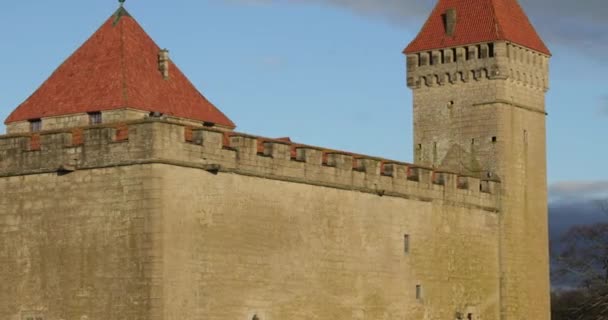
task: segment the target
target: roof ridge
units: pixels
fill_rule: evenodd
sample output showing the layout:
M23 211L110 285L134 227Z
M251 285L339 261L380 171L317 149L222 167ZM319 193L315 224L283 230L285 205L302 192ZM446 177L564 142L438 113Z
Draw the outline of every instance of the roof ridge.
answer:
M122 94L123 101L124 107L128 106L128 90L126 70L125 44L124 33L124 29L123 24L118 21L120 30L120 55L119 57L121 65L121 78L122 84L120 89ZM126 11L122 6L118 9ZM119 15L117 19L122 18Z
M492 16L495 27L495 29L496 37L500 39L500 38L504 38L504 35L500 24L498 20L496 9L496 0L490 0L490 3L492 12Z

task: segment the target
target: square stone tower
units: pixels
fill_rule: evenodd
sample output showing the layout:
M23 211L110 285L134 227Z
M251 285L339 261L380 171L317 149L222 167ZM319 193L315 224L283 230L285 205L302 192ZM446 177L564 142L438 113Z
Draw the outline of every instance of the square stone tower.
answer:
M499 273L501 319L549 319L549 283L546 163L545 94L548 89L548 67L550 52L536 32L516 0L440 0L418 35L405 50L407 57L407 86L413 90L415 163L430 167L440 167L483 177L500 179L502 188L499 241Z

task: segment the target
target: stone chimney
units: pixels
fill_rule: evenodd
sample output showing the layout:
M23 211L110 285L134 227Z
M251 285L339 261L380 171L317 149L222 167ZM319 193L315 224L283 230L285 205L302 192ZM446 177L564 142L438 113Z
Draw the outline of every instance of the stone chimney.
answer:
M169 79L169 51L166 49L161 49L158 55L158 60L159 70L161 73L163 77L164 80Z

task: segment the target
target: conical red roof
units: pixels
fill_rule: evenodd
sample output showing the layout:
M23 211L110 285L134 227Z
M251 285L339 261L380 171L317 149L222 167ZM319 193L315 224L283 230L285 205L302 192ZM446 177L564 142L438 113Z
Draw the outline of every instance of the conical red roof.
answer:
M127 108L158 112L168 115L205 122L210 122L233 129L235 124L203 96L171 61L169 63L170 77L165 79L159 70L158 57L160 49L135 20L122 7L109 19L74 53L24 102L6 119L5 123L53 116Z
M550 52L530 22L517 0L439 0L427 21L417 36L403 52L410 53L443 48L461 46L470 44L495 41L500 40L512 42L550 56ZM457 18L454 32L452 36L447 35L444 20L444 15L448 9L455 9Z

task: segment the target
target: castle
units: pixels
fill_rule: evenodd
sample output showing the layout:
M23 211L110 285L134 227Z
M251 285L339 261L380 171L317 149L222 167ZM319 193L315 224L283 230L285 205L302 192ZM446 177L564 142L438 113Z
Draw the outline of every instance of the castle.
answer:
M235 124L197 91L169 57L169 52L157 46L122 6L22 104L6 119L7 133L0 140L0 320L117 320L238 319L247 320L312 319L376 320L412 319L549 320L549 292L545 134L545 101L550 53L515 0L439 0L417 37L407 46L407 85L413 93L415 163L407 163L235 132Z

